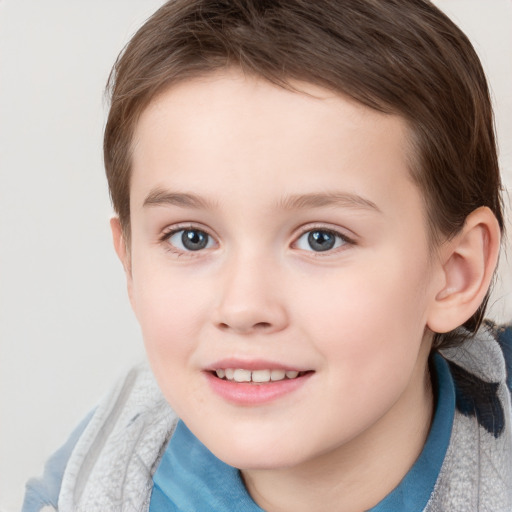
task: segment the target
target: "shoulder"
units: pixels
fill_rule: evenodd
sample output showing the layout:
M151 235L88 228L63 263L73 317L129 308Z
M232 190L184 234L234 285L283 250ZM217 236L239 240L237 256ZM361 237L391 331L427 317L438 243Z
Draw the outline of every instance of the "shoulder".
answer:
M507 324L502 325L498 325L490 324L493 331L496 339L502 350L505 361L507 375L506 380L509 390L512 390L512 322Z
M451 372L455 402L455 413L451 430L449 446L429 505L425 510L488 510L503 512L512 510L512 467L509 460L512 455L512 418L510 400L510 361L512 340L510 325L499 326L487 321L476 333L459 346L441 350Z
M472 336L459 346L442 350L442 355L447 359L453 379L455 389L457 411L468 417L476 417L478 424L494 436L499 437L502 433L510 415L510 397L509 393L512 374L511 368L512 345L510 325L499 326L487 320L476 334Z
M60 510L77 510L77 502L76 489L81 489L81 495L93 499L87 492L103 492L107 496L114 485L121 485L124 477L118 478L119 482L109 473L113 471L115 475L127 476L132 467L134 458L139 464L145 456L147 460L141 479L146 482L154 461L148 460L159 456L161 445L166 442L176 421L176 417L170 409L161 394L147 365L138 365L127 372L99 403L92 413L87 416L73 433L66 444L48 460L42 479L29 480L25 497L23 512L32 512L43 510L43 506L51 506ZM106 488L100 491L99 482ZM81 510L88 510L86 505Z
M510 325L498 325L490 321L485 321L478 331L468 337L463 333L465 340L462 344L457 346L441 349L441 353L449 362L451 367L456 366L469 373L479 380L496 383L504 382L507 377L507 370L511 359L512 345Z
M27 483L22 512L32 512L39 511L43 512L56 510L63 476L67 463L75 446L92 417L95 411L91 411L80 423L72 433L64 445L55 452L47 461L44 468L43 476L39 478L32 478Z
M100 402L91 420L78 441L68 461L62 481L58 504L61 512L75 511L100 512L107 510L124 510L126 505L135 510L144 510L144 505L149 499L152 487L152 476L177 422L177 418L161 393L149 368L144 364L131 369L112 391Z

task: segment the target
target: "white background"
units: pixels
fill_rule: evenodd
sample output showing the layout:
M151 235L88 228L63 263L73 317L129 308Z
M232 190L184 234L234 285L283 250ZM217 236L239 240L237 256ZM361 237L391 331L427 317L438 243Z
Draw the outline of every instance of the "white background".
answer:
M126 298L123 273L112 251L108 223L111 212L101 160L102 131L105 118L103 89L115 56L144 19L160 5L162 0L0 0L0 512L20 510L25 479L41 472L44 459L64 441L71 430L126 368L143 356L142 342ZM508 0L440 0L436 1L471 37L489 75L495 101L502 168L507 187L512 190L512 2ZM512 266L502 257L501 282L496 290L492 316L512 319Z

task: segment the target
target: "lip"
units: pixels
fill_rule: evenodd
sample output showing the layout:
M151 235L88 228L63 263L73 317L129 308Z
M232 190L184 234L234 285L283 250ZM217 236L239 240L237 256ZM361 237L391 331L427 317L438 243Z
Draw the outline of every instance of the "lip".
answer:
M307 369L303 369L269 361L258 360L244 361L237 359L224 359L215 363L205 370L204 374L212 391L225 401L238 405L245 406L253 406L262 405L273 402L285 396L298 391L305 385L314 372ZM241 368L253 371L265 369L281 369L287 371L293 371L306 372L293 379L285 379L278 381L273 381L262 383L252 383L228 381L217 377L214 373L216 369L224 369L227 368Z
M245 360L233 358L227 358L215 362L204 369L213 372L218 369L235 368L233 369L239 368L253 371L269 369L269 370L276 369L281 369L287 371L294 371L303 372L310 371L310 368L297 367L284 364L274 361L264 360L260 359L256 360Z

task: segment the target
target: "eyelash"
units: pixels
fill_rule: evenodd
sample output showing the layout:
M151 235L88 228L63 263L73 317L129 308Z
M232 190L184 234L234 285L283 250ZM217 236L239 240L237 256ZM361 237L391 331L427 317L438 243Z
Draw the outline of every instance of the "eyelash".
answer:
M347 245L356 245L355 240L333 229L327 228L324 226L307 226L301 230L301 233L297 236L291 246L296 247L302 251L311 253L316 257L320 257L324 254L329 255L337 252ZM211 248L210 243L214 238L209 232L201 227L191 225L179 226L166 229L162 234L159 241L165 245L166 250L179 256L185 255L190 257L197 253L201 252L205 249ZM201 247L196 250L186 250L178 248L170 242L171 238L179 233L183 233L188 232L200 232L208 238L205 247ZM314 232L335 237L334 246L324 250L302 249L296 246L304 236L309 234L308 239ZM326 238L323 236L323 241L319 240L320 244L325 243ZM307 243L311 243L310 239Z

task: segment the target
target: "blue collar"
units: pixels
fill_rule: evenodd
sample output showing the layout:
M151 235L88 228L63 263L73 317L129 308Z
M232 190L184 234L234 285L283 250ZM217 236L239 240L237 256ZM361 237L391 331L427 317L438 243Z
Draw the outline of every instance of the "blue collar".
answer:
M434 366L432 374L434 391L438 397L431 429L424 447L419 457L413 466L396 488L378 504L367 512L400 512L423 511L427 504L433 491L436 482L449 445L455 411L455 389L448 365L444 358L436 353L433 359Z
M225 512L239 511L250 512L264 512L261 508L257 506L248 493L238 470L215 457L189 430L184 423L180 420L153 478L154 485L150 506L150 512L202 512L206 511Z
M248 494L238 470L226 464L213 455L189 430L180 420L153 478L154 485L150 506L150 512L203 512L208 509L218 512L229 512L241 510L245 512L264 512ZM424 448L417 461L398 486L385 498L368 512L403 512L420 511L424 509L432 493L449 444L455 408L455 391L448 365L440 355L436 354L434 358L434 386L437 397L437 402L432 426Z

